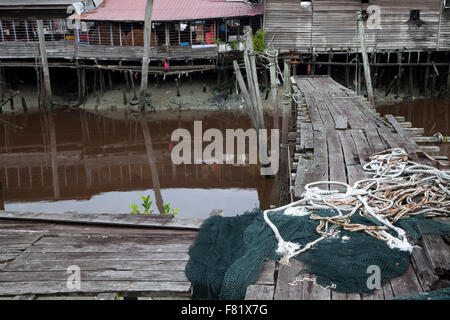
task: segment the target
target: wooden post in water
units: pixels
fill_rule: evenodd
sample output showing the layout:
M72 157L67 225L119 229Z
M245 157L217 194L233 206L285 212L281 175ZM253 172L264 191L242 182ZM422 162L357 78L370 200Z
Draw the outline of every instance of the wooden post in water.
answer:
M144 45L142 65L141 82L140 95L139 99L140 103L140 109L141 111L145 110L146 96L148 84L148 75L150 59L149 60L150 46L151 29L152 23L152 18L153 0L147 0L145 15L144 32Z
M430 68L429 64L431 61L431 53L429 52L427 52L427 63L428 63L425 70L424 85L423 92L425 96L426 96L428 88L429 82L429 74Z
M365 79L366 87L370 104L374 107L375 107L375 103L374 98L372 82L371 77L370 66L367 52L365 32L364 29L364 23L362 19L362 13L359 11L357 15L359 33L361 48L362 57L364 68Z
M233 63L237 81L244 99L246 106L247 107L252 124L255 129L259 126L255 111L254 112L254 107L248 91L245 84L243 77L238 64L236 60L234 60Z
M402 54L403 56L402 52L399 52L397 55L398 70L397 81L397 90L396 94L399 95L402 85L402 72L403 74L402 65L402 61L403 59Z
M277 81L278 83L277 70L277 64L278 62L276 57L270 57L269 62L270 75L271 87L271 98L272 100L273 118L274 123L273 128L275 129L279 129L279 121L278 100L278 86Z
M291 90L291 85L290 81L291 71L291 66L290 61L284 59L284 67L283 82L284 80L283 89L283 97L282 102L283 106L282 121L282 143L284 146L288 144L289 125L289 121L291 105L291 96L290 98Z
M446 87L448 93L450 90L450 65L449 63L447 78L447 82ZM448 108L447 109L448 111Z
M260 125L260 127L254 129L264 129L265 127L264 123L263 112L262 99L260 93L258 80L256 66L256 59L253 44L251 29L248 27L246 31L246 48L244 52L244 60L246 69L247 79L250 95L252 99L252 103L255 107L255 111Z
M48 112L48 120L50 144L50 153L52 173L53 187L54 199L60 199L60 193L59 176L58 172L57 149L56 141L55 124L55 116L53 112Z
M52 108L52 94L50 77L47 56L46 49L45 38L43 30L43 24L42 20L37 20L37 30L38 34L41 62L43 69L44 80L45 98L45 104L51 108Z
M0 181L0 210L3 211L5 210L4 203L4 196L3 187L3 183L4 182Z
M164 206L159 180L158 173L155 161L151 137L147 121L143 112L139 118L139 119L143 132L148 160L150 168L153 186L155 194L156 202L157 207L160 214L164 214Z

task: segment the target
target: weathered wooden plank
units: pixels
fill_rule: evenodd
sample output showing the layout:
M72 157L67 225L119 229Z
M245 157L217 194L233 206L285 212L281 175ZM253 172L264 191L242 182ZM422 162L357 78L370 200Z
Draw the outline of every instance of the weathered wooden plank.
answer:
M304 282L296 282L293 284L298 273L305 268L304 263L296 259L291 259L290 265L279 265L278 275L274 298L276 300L303 300L303 290Z
M334 300L361 300L361 295L352 293L351 294L338 292L334 291L331 291L331 299Z
M118 298L118 293L114 293L115 292L111 293L101 293L96 296L96 300L117 300Z
M80 268L80 279L83 281L141 281L150 280L154 282L164 281L173 282L184 282L188 281L184 271L166 270L112 270L90 271L86 271ZM30 282L53 281L66 281L70 275L64 269L59 271L6 271L0 272L0 284L7 282Z
M347 181L345 168L344 165L343 153L340 139L335 127L333 118L331 114L330 108L332 108L329 103L327 104L325 98L316 96L315 99L317 108L324 124L325 128L327 143L327 154L329 170L329 180L336 181L345 182Z
M275 271L276 265L275 261L266 261L264 265L260 275L258 279L255 284L258 285L274 285L275 281Z
M363 294L362 296L362 300L384 300L384 296L383 289L375 289L373 293L369 294Z
M418 277L418 279L424 291L428 291L432 290L439 279L438 275L433 271L433 268L425 252L425 249L416 246L413 250L411 257L412 263Z
M93 239L61 238L56 238L61 242L60 246L56 243L38 243L32 246L27 247L25 253L38 252L43 253L62 252L122 252L126 253L131 250L133 252L145 251L146 252L173 253L186 253L188 250L191 243L185 243L189 240L194 240L194 237L177 238L179 240L172 244L173 239L164 237L145 237L147 238L126 239L98 239L98 241L89 241ZM183 241L184 243L176 243Z
M422 237L423 246L425 250L426 255L431 264L434 271L439 275L443 275L449 272L450 268L450 253L449 246L445 243L440 235L432 234L424 234Z
M304 281L303 290L303 300L331 300L331 291L330 289L326 289L314 284L313 282L309 281ZM304 274L301 276L305 277L314 278L314 276L309 274Z
M313 181L313 164L315 162L311 159L309 159L302 157L299 160L297 170L295 185L295 196L299 198L301 197L305 190L305 186L309 183Z
M405 274L399 277L390 280L392 290L395 297L405 297L422 292L422 288L421 288L413 268L411 264Z
M312 124L310 123L302 123L301 125L300 140L300 151L312 150L313 148L313 135Z
M348 122L347 117L342 115L343 116L337 116L335 119L335 128L338 130L346 130L348 127Z
M95 294L101 292L114 292L138 294L141 296L164 296L169 295L186 296L190 296L190 290L191 284L188 282L164 282L142 281L81 281L81 289L68 289L66 280L62 281L51 281L29 282L3 282L0 288L0 296L23 295L50 295L54 294L58 295L63 294Z
M362 130L351 130L349 131L354 141L358 154L359 159L359 163L363 166L369 162L369 158L371 155L371 147L370 147L367 139L366 136ZM381 140L379 143L382 146Z
M250 285L247 289L245 300L273 300L274 294L274 290L275 290L273 285Z
M328 150L326 140L326 133L322 131L314 131L314 154L313 177L313 181L328 181Z
M339 133L341 144L342 144L343 152L347 174L347 181L351 186L357 181L361 180L365 178L363 169L361 165L357 149L351 135L349 131L340 131Z
M15 296L12 300L34 300L38 297L35 295L17 295L19 296Z
M109 259L102 259L98 260L92 259L87 260L79 259L71 259L67 260L51 260L33 261L29 262L25 260L19 261L12 261L3 268L3 272L6 271L52 271L67 270L68 267L75 264L85 271L105 270L140 271L162 271L168 270L175 271L184 271L187 261L169 260L131 260Z
M140 227L150 227L169 228L174 229L178 228L183 229L198 229L204 220L202 219L195 219L179 218L167 219L158 217L154 217L151 215L131 215L109 214L77 214L73 213L57 214L44 213L18 212L5 212L0 216L0 220L5 219L20 221L24 220L29 221L59 222L70 223L96 224L101 225L127 226Z
M388 122L392 125L394 129L404 142L403 147L408 153L412 158L412 160L417 162L418 161L418 157L416 153L418 149L418 147L415 143L408 135L404 130L403 128L397 121L393 115L387 115L385 116Z

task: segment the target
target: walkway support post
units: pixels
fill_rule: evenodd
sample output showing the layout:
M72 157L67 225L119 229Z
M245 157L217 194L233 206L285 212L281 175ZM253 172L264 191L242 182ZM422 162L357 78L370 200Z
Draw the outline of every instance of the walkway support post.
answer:
M46 106L50 106L52 109L52 94L50 76L47 57L46 49L45 38L43 30L43 24L42 20L37 20L37 28L39 41L39 45L41 61L42 66L43 70L44 82L45 98L45 102Z
M370 104L374 107L375 107L375 105L371 75L369 62L366 45L366 41L364 27L364 23L362 17L362 13L359 11L357 15L359 34L361 46L361 51L364 69L366 87Z
M140 100L140 110L143 111L145 110L146 96L148 84L148 75L150 59L149 60L150 44L152 18L153 0L147 0L145 15L144 32L144 45L142 65L141 84L139 102Z

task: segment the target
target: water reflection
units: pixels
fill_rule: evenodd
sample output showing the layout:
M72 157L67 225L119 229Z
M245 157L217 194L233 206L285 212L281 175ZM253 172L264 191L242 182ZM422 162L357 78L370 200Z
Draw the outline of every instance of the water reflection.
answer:
M50 212L68 212L126 213L131 211L128 206L133 202L139 203L141 195L151 194L156 211L163 211L163 203L171 203L173 207L180 208L181 215L188 217L206 217L213 211L223 210L225 215L234 215L258 206L264 209L278 202L278 187L275 179L267 179L261 176L257 166L210 165L173 165L170 156L170 136L174 129L181 127L193 131L193 121L202 119L204 128L216 128L225 132L226 128L250 128L248 116L225 112L185 112L179 115L173 112L148 115L145 119L138 114L116 113L101 115L83 111L72 110L14 116L2 115L0 137L2 142L0 152L0 178L2 182L6 210L15 211Z
M424 136L432 137L435 133L439 132L446 136L450 136L450 99L436 100L421 99L408 102L403 102L393 105L381 106L377 108L377 111L384 115L387 114L392 114L396 116L404 116L406 120L412 123L413 127L420 128L424 128ZM441 151L440 154L450 157L450 143L445 143L440 145L439 146Z

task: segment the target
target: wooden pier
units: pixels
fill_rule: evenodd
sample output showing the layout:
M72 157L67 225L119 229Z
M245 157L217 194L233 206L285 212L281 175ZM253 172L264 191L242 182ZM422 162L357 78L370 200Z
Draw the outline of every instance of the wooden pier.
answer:
M190 299L192 287L184 272L189 257L188 251L196 236L202 220L194 220L145 215L84 214L65 213L57 214L16 213L0 212L0 298L37 299L44 297L88 296L100 299L134 298L139 297L185 299ZM296 76L291 78L297 131L296 135L292 179L296 197L301 197L306 184L313 181L339 181L351 184L365 178L363 167L371 154L397 147L405 148L412 158L419 162L430 163L429 159L423 156L423 151L431 151L416 144L423 130L413 128L404 118L391 116L381 117L366 100L327 76ZM310 282L293 283L298 272L303 267L302 262L292 259L290 267L272 261L266 262L258 281L247 289L246 299L257 300L381 300L424 292L449 286L448 276L450 268L450 262L448 241L437 235L424 235L411 257L411 265L403 276L389 281L371 295L343 294L319 287ZM81 272L81 289L67 287L68 268L78 266ZM442 161L448 161L447 157L436 157ZM439 149L430 150L438 154Z
M412 125L399 123L395 117L389 115L384 118L380 117L365 99L339 84L327 76L296 76L291 79L297 117L297 136L293 166L292 183L295 187L295 196L299 198L304 191L305 184L315 181L337 181L352 184L357 181L366 178L363 168L371 154L398 147L404 148L415 161L428 164L429 159L422 157L423 147L417 145L411 135L420 135L420 130L406 130ZM344 294L314 285L310 282L302 282L291 286L297 272L302 269L302 262L293 259L290 266L279 266L274 299L315 300L381 300L393 297L407 296L450 285L447 280L440 278L450 270L449 247L442 237L437 235L424 235L419 249L415 248L412 256L410 269L402 276L391 280L371 295ZM437 157L445 161L446 157ZM440 152L438 147L435 151Z
M104 300L146 298L190 299L191 295L191 285L184 272L189 257L188 252L190 246L194 241L203 219L169 218L165 216L154 215L82 214L66 213L60 214L1 212L0 220L0 298L29 299L51 298L55 299L79 296ZM255 286L274 286L275 262L268 262ZM79 289L66 285L75 267L79 267L81 284Z

